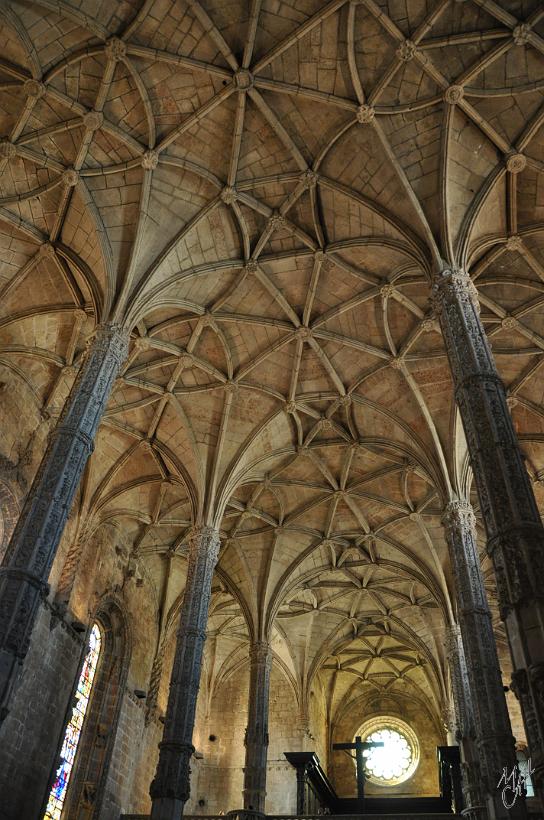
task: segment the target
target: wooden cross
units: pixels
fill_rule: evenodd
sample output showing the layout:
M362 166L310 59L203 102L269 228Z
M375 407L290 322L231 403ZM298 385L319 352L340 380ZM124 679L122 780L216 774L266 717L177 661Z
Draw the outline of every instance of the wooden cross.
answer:
M385 743L381 742L362 741L360 736L356 736L355 743L338 743L333 745L333 750L355 750L357 786L358 797L359 801L364 799L365 765L365 760L363 755L363 751L375 747L383 747Z

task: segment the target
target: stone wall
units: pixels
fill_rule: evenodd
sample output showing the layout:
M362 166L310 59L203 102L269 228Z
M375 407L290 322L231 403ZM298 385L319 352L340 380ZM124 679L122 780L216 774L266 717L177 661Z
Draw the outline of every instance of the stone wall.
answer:
M187 807L187 812L197 814L213 814L242 807L243 770L245 754L244 738L247 719L249 672L248 665L243 666L214 691L209 716L206 715L204 700L206 695L205 688L200 689L195 736L195 745L202 758L192 759L191 800Z
M445 734L441 734L422 705L413 699L383 696L369 699L360 698L352 701L349 705L335 721L333 727L333 743L350 741L363 722L369 718L390 715L397 717L409 725L417 736L420 747L420 762L412 777L397 786L380 787L368 782L366 792L369 795L394 797L435 796L439 795L438 769L436 761L436 746L445 744ZM332 752L329 776L340 797L356 797L357 793L354 763L343 751Z
M0 745L0 794L2 798L2 820L19 820L37 817L46 800L48 784L59 750L59 744L67 716L71 696L82 658L83 642L82 637L54 618L49 606L41 605L29 650L24 663L20 680L8 714L2 727L3 741Z
M303 747L303 736L300 723L299 706L294 688L278 665L273 665L271 677L270 694L269 729L270 741L268 755L268 765L266 811L281 814L293 813L296 809L296 778L295 769L285 760L284 751L300 751Z

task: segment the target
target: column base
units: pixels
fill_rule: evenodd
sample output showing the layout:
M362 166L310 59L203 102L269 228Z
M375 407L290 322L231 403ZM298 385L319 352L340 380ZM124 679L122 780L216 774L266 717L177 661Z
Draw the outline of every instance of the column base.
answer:
M150 816L151 820L181 820L185 803L179 799L167 797L160 798L155 798L152 803L152 807Z

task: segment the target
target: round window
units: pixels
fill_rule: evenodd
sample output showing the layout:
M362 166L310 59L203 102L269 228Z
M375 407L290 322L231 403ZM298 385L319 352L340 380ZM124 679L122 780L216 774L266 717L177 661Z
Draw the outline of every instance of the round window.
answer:
M393 717L383 717L373 719L364 723L356 734L360 736L364 742L376 742L384 745L372 747L364 751L366 776L369 781L377 785L388 786L400 784L410 778L415 771L419 762L419 744L416 736L412 729L403 721Z

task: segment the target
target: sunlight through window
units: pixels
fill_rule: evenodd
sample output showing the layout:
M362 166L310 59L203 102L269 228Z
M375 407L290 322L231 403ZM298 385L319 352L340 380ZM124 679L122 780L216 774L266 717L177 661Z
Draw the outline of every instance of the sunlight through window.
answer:
M365 753L366 759L366 768L374 777L389 781L401 778L409 770L413 756L412 750L407 738L394 729L385 728L374 732L365 739L371 742L383 742L384 746L371 748Z
M369 782L379 786L390 786L399 784L410 778L414 773L419 763L420 750L417 736L409 725L395 716L382 716L369 719L359 728L356 734L361 736L362 740L366 742L379 742L385 744L368 749L364 752L366 776Z
M55 779L49 797L44 820L60 820L62 813L67 790L82 729L87 710L100 653L102 641L100 629L95 623L91 631L85 659L78 683L73 710L66 729Z

